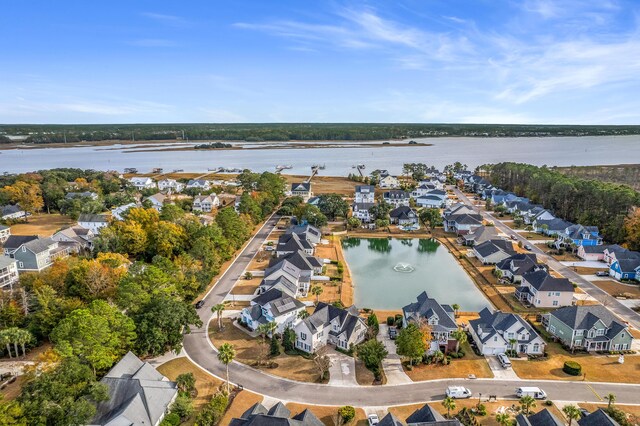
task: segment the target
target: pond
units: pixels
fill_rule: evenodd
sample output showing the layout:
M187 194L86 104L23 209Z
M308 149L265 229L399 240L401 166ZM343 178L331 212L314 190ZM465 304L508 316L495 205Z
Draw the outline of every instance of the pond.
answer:
M425 290L431 297L443 304L459 304L461 311L478 311L491 305L457 261L436 239L430 239L344 238L342 242L345 258L354 281L354 302L357 307L387 310L397 310L406 305L415 301L418 294Z

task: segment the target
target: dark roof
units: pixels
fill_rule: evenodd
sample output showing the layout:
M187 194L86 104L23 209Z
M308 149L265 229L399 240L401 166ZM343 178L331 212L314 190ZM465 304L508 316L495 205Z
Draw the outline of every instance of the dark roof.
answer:
M23 244L26 248L34 253L41 253L49 250L50 246L56 243L50 238L37 238L39 239L32 240Z
M408 192L401 190L390 190L392 191L387 191L383 193L383 197L385 198L394 199L407 199L411 196Z
M405 423L401 421L401 420L391 413L389 413L381 419L378 424L378 426L405 426Z
M445 418L432 407L428 404L425 404L424 406L417 410L413 413L406 419L408 424L415 423L429 423L441 421L445 421Z
M279 402L268 410L261 403L256 403L239 418L233 418L229 424L231 426L323 426L323 424L310 410L306 409L295 416L288 418L291 414L290 410L284 406L281 402Z
M490 333L485 337L483 339L483 343L487 341L496 334L501 334L512 326L517 323L521 326L520 329L525 329L529 334L529 343L539 336L531 326L523 319L519 316L515 314L498 311L492 313L488 308L484 308L479 314L480 318L469 321L470 327L477 331L480 327L485 332Z
M337 317L340 327L338 331L331 330L330 333L334 335L339 335L345 332L348 340L359 321L363 321L358 315L358 311L356 307L352 306L346 309L339 308L321 301L316 307L312 315L303 320L310 331L314 333L320 326L328 324Z
M311 187L311 183L303 182L305 183L292 183L291 188L292 191L310 191Z
M323 266L323 263L317 258L313 256L309 255L303 251L298 250L295 252L282 256L277 260L285 259L298 268L302 270L306 270L309 271L314 269L312 268L319 268Z
M435 299L429 298L426 292L422 292L417 298L417 302L412 303L403 307L403 314L408 321L417 317L430 318L435 314L438 318L438 324L433 326L434 331L453 330L458 328L454 320L445 309L443 305L440 305Z
M553 311L550 314L574 330L578 329L582 329L586 330L590 329L600 320L609 328L611 333L616 333L609 337L613 337L627 327L615 317L613 313L601 305L589 305L587 306L569 306L560 308Z
M612 419L603 409L599 408L597 410L582 418L577 421L580 426L619 426L619 423Z
M2 216L14 214L23 211L20 207L19 205L2 205L4 206L0 206L0 216Z
M527 416L520 414L515 419L518 426L563 426L566 424L564 422L558 419L555 415L545 408L539 412L531 415Z
M482 224L482 216L479 214L468 214L464 214L448 216L447 220L452 220L456 222L454 223L461 224Z
M359 185L355 187L355 191L358 192L362 193L363 192L369 192L374 193L375 191L375 187L371 185Z
M474 246L474 251L484 258L498 252L503 252L509 255L512 255L516 253L511 242L506 240L494 239L485 241L478 245Z
M306 238L301 238L299 234L295 233L291 233L289 234L285 234L280 236L278 240L277 247L277 251L282 251L295 252L299 250L305 250L313 248L310 242L305 239Z
M390 217L394 218L403 219L410 219L409 214L413 212L413 217L410 218L417 218L417 214L416 213L411 207L405 206L401 206L394 209L390 212Z
M555 231L563 231L572 225L572 223L558 218L546 220L536 220L536 226L539 227L546 225L548 230Z
M621 272L634 272L640 265L640 255L639 257L631 258L625 258L617 259L617 261L620 267Z
M523 275L523 279L538 291L568 291L573 292L574 288L570 281L565 278L557 278L552 276L545 270L538 270L529 272Z
M496 264L496 268L502 270L510 270L514 273L521 275L532 270L537 267L543 268L545 266L537 263L537 259L535 254L531 253L518 253L501 261Z
M38 239L38 236L34 235L25 236L17 235L10 235L4 243L3 246L6 250L12 251L20 247L22 244Z
M106 215L98 214L80 214L79 219L78 217L78 222L88 222L107 223L108 219Z

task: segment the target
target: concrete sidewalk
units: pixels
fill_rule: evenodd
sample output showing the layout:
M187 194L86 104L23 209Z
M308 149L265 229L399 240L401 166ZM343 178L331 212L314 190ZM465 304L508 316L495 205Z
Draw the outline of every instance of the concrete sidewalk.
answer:
M401 359L399 355L397 355L395 342L388 337L388 326L385 324L380 324L377 339L383 343L389 355L382 361L382 366L387 379L387 384L401 384L412 383L411 379L404 371L401 363Z

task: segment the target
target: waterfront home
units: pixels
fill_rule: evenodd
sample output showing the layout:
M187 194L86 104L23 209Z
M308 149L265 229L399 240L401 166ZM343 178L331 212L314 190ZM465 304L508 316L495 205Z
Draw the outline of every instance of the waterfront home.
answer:
M492 239L473 246L473 253L478 260L484 265L495 264L516 254L511 241L500 239Z
M157 184L160 191L169 191L175 193L182 192L186 185L174 179L163 179L159 180Z
M458 329L455 320L455 313L453 309L450 305L442 305L432 298L430 298L426 292L422 292L417 298L416 302L407 305L402 308L404 328L411 322L424 322L431 327L432 340L427 350L428 354L438 350L446 353L452 350L456 350L457 342L452 336L453 332Z
M229 426L257 426L261 425L266 426L270 425L295 426L322 426L325 424L317 418L308 408L291 418L291 411L285 407L282 402L279 402L268 410L260 403L256 403L241 415L241 417L231 419Z
M276 248L276 256L280 257L295 253L299 251L302 251L309 255L313 255L314 251L314 245L312 244L306 239L295 233L285 234L280 236L277 243Z
M13 289L13 285L18 283L19 278L18 265L16 260L11 258L7 256L0 256L0 290Z
M482 225L482 216L474 211L472 208L464 204L458 203L446 209L443 213L443 223L445 232L454 232L459 235L462 235L471 232Z
M69 251L78 253L82 250L93 250L93 241L96 235L91 229L85 228L77 225L60 230L54 234L53 233L52 240L62 243L71 243L72 245Z
M178 395L178 388L175 382L170 381L155 369L151 364L142 361L129 351L100 381L107 389L108 399L97 403L95 416L89 421L88 425L159 425Z
M535 219L532 223L535 232L541 233L548 236L556 236L564 233L567 228L573 225L573 224L562 219L556 218L551 219Z
M291 188L291 196L298 196L302 198L305 202L309 200L313 195L311 186L311 182L305 182L301 183L292 183Z
M20 206L16 204L17 205L6 205L0 206L0 220L8 220L26 218L27 214Z
M412 198L417 198L425 195L429 193L429 192L440 188L437 187L435 183L429 182L424 182L426 183L422 183L415 188L411 193Z
M383 178L388 176L391 174L385 169L375 169L370 173L370 177L374 178L372 177L378 176L379 178Z
M544 269L529 272L522 275L521 285L516 289L515 296L518 300L538 308L552 308L566 306L572 305L574 288L572 283L567 278L557 278L552 276Z
M0 243L4 243L11 235L11 232L10 227L0 224Z
M199 195L193 198L192 211L198 211L208 213L214 209L220 206L220 201L218 197L215 193L203 196Z
M34 235L25 236L21 235L20 236L16 235L11 235L3 242L3 251L5 256L10 256L24 243L38 239L38 236Z
M446 196L443 197L439 195L433 194L428 194L415 198L416 205L419 207L432 208L442 208L446 206Z
M383 192L383 200L387 203L394 207L409 206L410 195L408 192L401 190L394 190L390 191Z
M621 426L618 422L609 416L602 408L598 408L598 409L580 418L577 422L579 426Z
M480 317L469 321L469 331L479 350L485 355L496 355L511 350L515 351L521 354L534 355L540 355L544 353L545 342L536 332L527 321L518 315L511 313L504 313L500 311L491 312L488 308L484 308L479 314Z
M518 283L522 282L522 276L529 272L540 270L547 270L544 264L537 263L536 255L532 253L518 253L501 261L496 264L496 271L498 271L501 278L506 279L513 283Z
M254 332L260 325L272 322L276 323L276 333L281 333L288 327L292 327L298 316L299 312L305 310L305 304L299 301L292 295L285 291L275 288L271 289L259 295L250 301L250 306L244 308L241 312L241 320Z
M151 207L157 211L159 212L161 211L163 206L164 206L165 201L169 199L169 197L161 193L157 193L155 194L150 196L144 199L147 201L151 203Z
M79 215L77 223L80 226L91 230L94 234L98 234L101 229L109 225L109 219L107 215L99 214L83 214L85 213Z
M546 408L536 413L527 416L521 413L516 416L515 421L517 426L565 426L565 422L559 419L552 413Z
M116 220L124 220L125 212L132 208L140 206L136 203L129 203L124 205L116 207L113 209L111 211L112 218Z
M78 198L87 198L93 200L97 200L98 198L98 194L94 192L89 191L85 191L83 192L70 192L65 195L65 200L70 200Z
M211 187L211 183L207 180L201 179L191 179L187 182L186 189L195 189L204 191L208 191Z
M556 248L567 247L572 245L579 246L591 246L602 245L602 239L599 235L598 227L594 226L584 226L577 223L566 228L563 233L559 234L555 244Z
M478 227L469 233L462 236L461 238L464 245L469 246L473 246L478 245L486 241L498 238L498 233L495 226L483 226Z
M379 187L382 188L388 188L393 189L397 188L401 185L400 184L397 178L393 176L389 175L383 177L381 177L378 183Z
M390 222L393 224L397 224L403 226L418 226L418 215L415 210L407 206L401 206L396 208L390 212Z
M633 337L629 331L628 325L619 320L605 307L601 305L592 305L588 306L569 306L554 310L542 318L548 332L559 339L563 344L573 349L583 349L587 351L631 350Z
M297 256L292 259L286 258L278 259L276 263L265 270L264 276L258 288L258 293L260 294L267 291L272 287L276 285L285 285L295 287L295 292L291 293L296 297L303 297L307 295L310 287L311 279L314 273L314 267L306 264L305 260Z
M360 203L371 204L375 203L375 187L370 185L359 185L355 187L355 192L354 203Z
M365 223L371 222L373 218L370 212L371 208L376 205L373 203L359 203L355 202L352 206L352 216L360 220Z
M631 252L619 254L620 258L614 261L609 267L609 276L610 276L618 280L638 280L640 276L640 252Z
M296 338L295 347L298 349L308 353L313 353L321 347L328 344L334 345L343 350L347 350L351 347L363 342L366 336L367 326L365 320L359 316L359 311L354 305L346 309L339 308L332 305L321 302L316 307L314 313L296 324L295 329Z
M148 177L133 177L129 179L129 181L136 189L141 190L155 188L156 186L155 182L152 179Z
M306 223L302 224L290 226L285 232L285 234L290 234L294 233L297 234L311 243L311 244L316 245L320 243L322 238L322 233L319 228Z
M472 175L464 178L464 187L466 191L475 193L479 193L491 186L490 182L480 176L476 175Z
M272 259L271 264L274 265L279 263L285 259L294 265L302 270L312 270L312 276L319 275L321 274L324 265L322 259L318 258L307 253L299 249L297 252L291 253L286 254L278 258Z
M65 246L61 246L59 242L55 241L50 238L38 238L22 244L12 252L9 256L17 261L18 272L39 272L49 267L55 259L67 257L69 253L69 248Z

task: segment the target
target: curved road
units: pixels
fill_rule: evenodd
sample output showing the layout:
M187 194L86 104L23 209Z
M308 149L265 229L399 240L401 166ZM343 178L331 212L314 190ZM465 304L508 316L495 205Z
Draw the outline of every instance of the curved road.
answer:
M354 387L334 386L297 382L274 376L234 361L229 367L231 381L253 392L281 400L316 405L350 405L362 407L382 407L415 403L444 399L444 389L451 384L461 384L471 389L476 397L480 392L485 398L493 394L500 398L515 398L514 391L519 386L537 386L543 388L552 400L602 403L605 395L613 392L616 396L616 402L623 404L640 404L640 384L636 385L605 383L476 379L448 379L387 386L364 386ZM184 349L188 357L202 369L219 378L225 378L225 368L217 359L216 352L208 337L208 324L212 317L210 307L222 302L257 252L264 241L275 227L278 217L272 216L257 233L205 297L205 305L198 311L204 325L184 337Z

